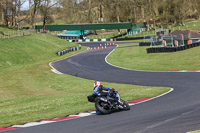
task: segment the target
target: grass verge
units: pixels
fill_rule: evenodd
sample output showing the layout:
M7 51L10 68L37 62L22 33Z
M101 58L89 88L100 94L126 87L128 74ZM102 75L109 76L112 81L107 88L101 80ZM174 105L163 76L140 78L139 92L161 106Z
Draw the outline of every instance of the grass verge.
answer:
M197 47L182 51L177 52L165 53L157 53L147 54L146 49L147 47L127 47L129 48L124 48L116 49L107 59L111 64L122 67L137 70L156 71L161 71L180 70L200 70L200 62L199 57L200 59L200 52L199 54L200 47Z
M121 44L117 44L117 41L116 43L118 46L119 47L131 46L135 45L133 46L138 45L140 44L138 43L129 43Z
M68 75L59 75L50 71L49 62L65 58L87 49L83 47L81 51L72 52L59 57L54 53L65 48L78 45L74 43L69 43L54 36L43 34L38 34L19 38L0 40L0 121L0 127L5 127L16 124L22 124L27 122L64 116L70 114L75 114L79 112L83 112L94 108L94 104L88 102L86 96L92 93L93 87L93 81L82 79ZM123 100L133 100L148 97L153 97L161 94L169 90L169 88L155 87L147 87L131 85L111 83L102 83L104 86L113 87L118 90Z
M200 130L196 131L192 131L186 133L200 133Z

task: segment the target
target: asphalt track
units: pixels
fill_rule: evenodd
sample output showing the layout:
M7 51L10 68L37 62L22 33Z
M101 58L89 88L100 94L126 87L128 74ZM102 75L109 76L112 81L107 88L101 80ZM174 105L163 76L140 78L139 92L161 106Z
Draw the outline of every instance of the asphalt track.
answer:
M174 91L162 97L140 104L131 107L131 111L126 111L105 115L97 115L76 119L43 125L7 131L5 133L122 133L120 132L127 133L184 133L188 131L199 130L200 128L200 73L190 72L185 73L181 72L152 72L128 70L115 67L110 65L105 62L105 57L117 46L109 46L107 49L95 51L87 51L63 60L52 63L52 66L62 73L72 75L83 78L102 81L148 86L161 86L174 88ZM97 43L93 44L82 44L91 47L96 47L100 44Z

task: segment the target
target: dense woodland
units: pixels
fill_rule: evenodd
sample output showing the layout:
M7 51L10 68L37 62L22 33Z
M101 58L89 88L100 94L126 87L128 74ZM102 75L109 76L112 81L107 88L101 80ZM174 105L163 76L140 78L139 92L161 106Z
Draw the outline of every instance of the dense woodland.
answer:
M147 25L154 23L157 26L161 26L165 27L169 25L183 25L188 20L199 19L200 15L200 0L0 0L0 23L8 26L15 27L19 25L23 26L28 24L32 29L38 21L43 22L43 25L50 24L57 20L62 20L63 23L68 24L91 23L103 23L122 22L147 23ZM26 1L29 2L29 10L24 11L21 7Z

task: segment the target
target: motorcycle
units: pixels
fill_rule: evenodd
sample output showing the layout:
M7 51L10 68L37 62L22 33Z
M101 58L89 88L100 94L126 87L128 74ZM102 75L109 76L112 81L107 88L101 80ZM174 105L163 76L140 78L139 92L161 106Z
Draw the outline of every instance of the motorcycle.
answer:
M101 112L103 114L108 114L116 110L126 110L124 111L130 110L130 107L128 103L121 99L119 93L116 91L112 92L111 91L112 96L107 95L107 93L101 93L97 95L92 94L92 95L87 96L89 102L93 102L95 103L95 107L97 111Z

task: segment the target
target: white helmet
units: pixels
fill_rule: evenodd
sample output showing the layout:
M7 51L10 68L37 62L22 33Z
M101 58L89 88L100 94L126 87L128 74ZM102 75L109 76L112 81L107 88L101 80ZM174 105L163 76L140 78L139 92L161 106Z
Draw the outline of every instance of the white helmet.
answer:
M96 86L100 86L102 84L98 81L95 81L94 86L95 87Z

